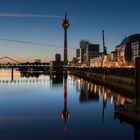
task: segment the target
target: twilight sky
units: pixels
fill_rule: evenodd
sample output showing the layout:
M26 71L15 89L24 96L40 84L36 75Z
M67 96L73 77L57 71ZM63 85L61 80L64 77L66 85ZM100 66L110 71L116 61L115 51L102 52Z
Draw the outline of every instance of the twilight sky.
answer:
M75 48L79 48L79 41L82 39L87 39L91 42L100 44L100 49L102 52L102 30L105 29L105 40L108 52L114 50L115 46L121 42L124 37L136 33L140 33L140 7L139 9L140 1L138 0L75 0L0 0L0 57L7 56L17 59L21 61L32 61L36 58L40 58L44 61L48 61L54 59L55 52L62 54L63 59L63 29L61 26L62 18L64 14L65 9L67 9L68 16L70 17L70 26L68 30L68 45L69 49L68 55L70 60L75 54Z

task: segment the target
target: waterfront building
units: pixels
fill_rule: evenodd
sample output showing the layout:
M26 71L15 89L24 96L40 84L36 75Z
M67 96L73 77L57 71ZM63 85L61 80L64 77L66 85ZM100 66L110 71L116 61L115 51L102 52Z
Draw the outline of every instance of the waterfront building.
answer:
M97 44L92 44L90 43L87 45L86 52L84 55L84 64L88 66L90 66L90 59L94 58L99 57L99 45Z
M93 44L89 43L86 50L86 57L87 61L86 64L89 65L90 59L94 58L99 57L99 44Z
M100 57L90 59L90 66L95 67L133 67L135 64L135 57L139 57L140 55L140 34L134 34L132 35L131 35L127 37L125 37L121 43L115 47L115 51L113 51L109 54L104 55L100 55Z
M135 60L135 56L136 57L140 56L140 34L134 34L132 35L131 35L125 38L120 44L121 45L116 46L117 58L118 64L121 66L134 65Z
M101 55L98 57L90 59L90 66L93 67L118 67L118 65L116 53L117 52L113 51L109 54L105 55Z
M93 44L88 41L81 40L83 41L80 41L81 55L81 63L86 66L90 66L90 59L94 58L99 57L99 44Z

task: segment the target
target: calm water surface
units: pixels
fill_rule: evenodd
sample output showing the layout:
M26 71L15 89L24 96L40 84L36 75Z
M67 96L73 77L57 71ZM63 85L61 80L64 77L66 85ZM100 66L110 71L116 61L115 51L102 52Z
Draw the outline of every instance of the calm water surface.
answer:
M1 71L0 74L0 140L7 140L48 140L65 139L74 140L78 139L81 140L90 139L101 140L105 139L110 140L131 140L136 139L134 135L135 134L134 127L128 123L124 122L120 122L120 120L115 117L114 112L114 104L119 103L124 104L130 100L114 92L107 88L70 76L64 78L54 79L50 78L50 76L45 76L33 77L21 77L19 73L17 72L14 73L14 81L10 81L10 72Z

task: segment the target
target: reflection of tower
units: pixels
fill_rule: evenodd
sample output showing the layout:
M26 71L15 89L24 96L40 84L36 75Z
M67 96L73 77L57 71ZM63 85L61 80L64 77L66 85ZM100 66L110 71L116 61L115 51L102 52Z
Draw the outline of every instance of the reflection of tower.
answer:
M64 78L64 107L63 111L61 115L63 120L64 120L64 128L66 132L66 122L70 115L70 114L67 108L67 73L65 73Z
M106 108L107 104L107 96L105 92L103 95L103 104L102 117L102 125L104 122L104 112L105 114L104 109Z
M65 19L63 21L62 25L64 29L64 65L67 65L67 30L69 26L69 21L68 21L66 13L65 14Z

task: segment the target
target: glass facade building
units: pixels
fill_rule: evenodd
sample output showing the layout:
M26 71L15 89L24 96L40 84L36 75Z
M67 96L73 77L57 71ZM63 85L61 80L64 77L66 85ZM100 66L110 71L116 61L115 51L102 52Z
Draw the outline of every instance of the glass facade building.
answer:
M134 65L135 63L135 57L136 57L140 56L140 34L133 34L135 35L131 35L125 38L120 44L121 45L116 46L117 58L117 60L120 66L123 65L121 66L125 65L123 66L128 65Z

